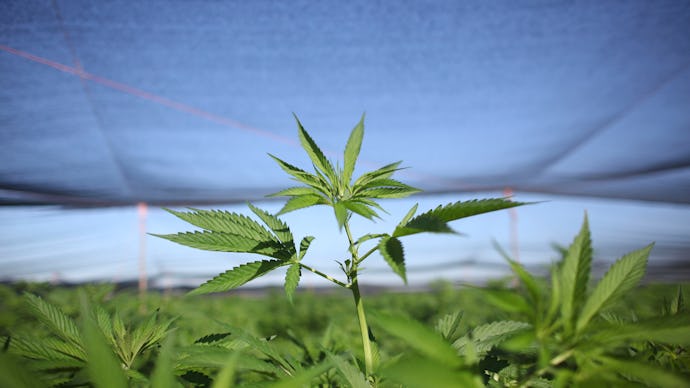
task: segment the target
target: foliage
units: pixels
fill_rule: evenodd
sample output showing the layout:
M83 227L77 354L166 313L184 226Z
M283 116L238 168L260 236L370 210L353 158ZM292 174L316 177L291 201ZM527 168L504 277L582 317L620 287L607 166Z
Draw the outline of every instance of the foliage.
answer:
M358 278L360 265L373 253L378 251L394 272L407 283L404 250L400 237L426 232L437 233L455 233L447 223L466 217L522 205L508 199L490 199L451 203L415 216L417 205L410 209L391 234L365 234L355 239L350 228L350 218L355 214L371 220L380 217L378 211L384 211L377 200L391 198L403 198L421 191L391 178L400 168L401 162L395 162L353 178L356 162L360 152L364 133L364 115L352 130L344 150L342 168L328 160L296 116L299 141L313 164L314 173L308 172L269 154L283 170L302 185L271 194L290 198L276 216L249 204L250 209L265 225L236 213L193 209L189 212L168 211L204 231L155 235L183 245L206 250L258 254L272 258L242 264L213 278L191 293L198 294L225 291L235 288L280 267L288 266L284 286L287 297L291 300L298 285L302 269L313 272L342 287L351 290L360 327L364 360L364 373L372 382L376 354L359 289ZM301 263L313 238L306 235L297 247L291 230L278 216L285 213L317 205L332 207L338 227L346 232L350 257L339 264L347 280L341 280ZM365 253L360 254L360 247L373 240L379 241Z
M504 386L549 386L552 382L557 386L630 386L636 384L655 386L690 386L687 377L690 367L687 347L690 343L690 318L684 310L680 288L672 302L653 317L640 319L634 315L617 315L609 309L637 285L644 275L652 244L629 253L617 260L592 288L589 283L592 258L591 239L586 216L581 230L565 253L563 259L551 268L551 287L535 278L518 263L503 254L520 281L520 293L514 295L491 291L489 300L497 307L525 320L509 324L513 327L512 339L490 340L491 347L501 344L495 352L486 348L486 329L490 329L493 337L503 335L495 323L474 328L471 338L457 340L454 344L461 350L469 343L473 343L478 355L509 361L509 365L501 369L487 371L492 380Z
M253 217L216 210L168 211L202 230L158 236L194 248L259 256L225 271L189 293L190 298L154 298L137 302L130 297L116 295L111 287L91 286L76 299L71 293L50 292L43 286L22 285L32 291L15 300L13 292L2 289L3 303L17 313L10 318L0 310L3 351L0 355L0 374L8 387L66 386L124 387L235 386L468 387L495 386L545 387L586 386L689 386L690 369L690 325L681 288L657 312L628 310L624 302L637 307L654 305L636 298L635 289L644 275L651 245L621 257L595 285L591 286L592 246L587 218L561 260L553 265L549 281L537 278L501 251L520 282L518 289L495 287L457 291L445 284L437 284L430 294L369 297L370 328L358 280L362 263L376 252L406 284L405 237L421 233L456 233L448 224L455 220L523 204L503 198L448 203L417 215L415 204L390 233L353 235L349 222L354 214L372 220L385 212L377 200L405 197L420 191L392 178L401 161L353 177L364 134L363 117L352 131L345 147L342 168L328 159L297 119L298 137L314 167L313 174L270 155L300 185L272 194L290 198L276 215L249 204ZM340 262L344 280L302 263L314 238L309 235L297 240L279 215L315 205L331 207L339 230L345 232L350 257ZM197 295L230 291L281 267L286 269L284 289L289 305L272 295L262 300L229 297L200 299ZM296 298L303 269L322 276L353 296L357 320L343 306L344 295L315 296L305 293ZM145 316L140 311L152 305L162 310Z

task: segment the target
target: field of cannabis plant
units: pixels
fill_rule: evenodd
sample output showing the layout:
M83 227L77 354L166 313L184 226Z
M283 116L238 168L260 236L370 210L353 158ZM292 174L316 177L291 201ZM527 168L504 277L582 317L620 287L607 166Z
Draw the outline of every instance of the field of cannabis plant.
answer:
M500 197L451 203L419 213L415 204L390 233L356 235L350 226L351 217L380 218L385 211L377 200L406 197L421 191L392 178L402 162L395 162L353 177L364 134L363 117L351 132L344 151L342 165L329 161L297 119L298 137L312 164L312 173L270 155L298 185L271 195L290 198L276 215L248 203L254 217L217 210L168 210L173 215L197 227L196 231L156 236L194 248L262 257L233 267L194 289L186 298L164 299L153 297L143 305L149 313L143 315L131 298L105 293L99 287L74 294L27 292L20 299L10 298L18 318L6 327L0 366L6 385L19 387L49 385L113 387L139 386L168 387L174 386L377 387L478 387L489 386L552 387L633 386L690 387L690 322L681 288L665 293L666 299L655 305L633 299L633 307L623 308L644 276L653 243L623 255L598 282L591 281L592 245L587 215L561 260L553 264L548 279L536 278L500 249L520 286L456 291L441 287L429 295L365 296L360 286L360 273L365 261L381 257L406 284L405 237L423 233L455 233L451 221L527 204ZM331 210L349 256L339 261L342 274L331 274L303 262L314 236L295 236L280 215L312 206L325 206ZM202 296L232 290L279 268L285 269L284 296L258 301ZM312 272L330 281L342 294L318 297L297 292L302 271Z

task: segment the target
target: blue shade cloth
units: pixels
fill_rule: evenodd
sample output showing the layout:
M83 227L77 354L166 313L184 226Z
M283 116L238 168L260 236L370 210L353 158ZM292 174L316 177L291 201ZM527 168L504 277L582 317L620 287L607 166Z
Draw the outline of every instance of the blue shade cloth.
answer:
M298 165L309 165L297 143L292 111L331 156L338 159L352 125L367 111L365 142L359 171L401 159L411 168L400 178L433 194L512 189L518 192L539 192L690 204L690 3L682 1L631 2L549 1L482 2L478 1L383 2L379 1L160 1L12 0L0 2L0 204L54 204L72 206L105 206L137 203L164 204L228 203L258 199L291 183L266 155L268 151Z

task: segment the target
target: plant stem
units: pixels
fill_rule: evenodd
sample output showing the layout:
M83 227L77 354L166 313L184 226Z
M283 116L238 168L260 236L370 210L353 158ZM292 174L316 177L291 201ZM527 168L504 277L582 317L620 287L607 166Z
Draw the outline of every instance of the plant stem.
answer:
M331 276L320 271L307 265L300 263L299 264L301 267L318 275L340 286L345 288L349 288L350 286L336 279Z
M360 333L362 338L365 366L365 372L367 377L372 375L373 371L373 355L371 342L369 336L369 331L366 316L362 299L360 294L356 272L355 272L351 283L351 287L357 312L359 323Z
M358 318L363 349L365 366L365 373L367 377L371 376L373 372L373 356L372 345L369 336L369 330L363 303L358 284L358 264L363 260L358 257L358 254L347 219L344 225L350 246L349 246L352 257L352 266L348 275L350 282L350 288L353 294L355 304ZM372 253L370 251L367 255Z

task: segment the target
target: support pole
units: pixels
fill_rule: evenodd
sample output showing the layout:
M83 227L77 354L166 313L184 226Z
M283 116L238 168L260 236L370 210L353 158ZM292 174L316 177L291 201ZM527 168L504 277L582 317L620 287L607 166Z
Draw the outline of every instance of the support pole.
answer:
M140 311L145 312L144 298L148 287L148 279L146 269L146 232L147 208L147 204L141 201L137 206L139 225L139 282L138 284L140 300Z

